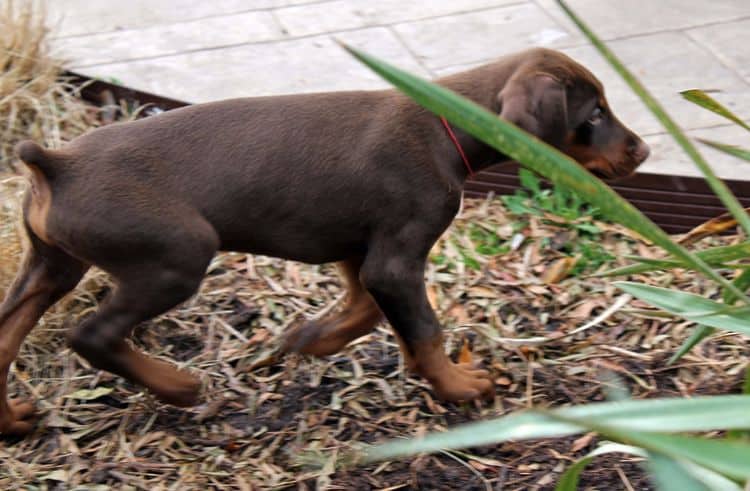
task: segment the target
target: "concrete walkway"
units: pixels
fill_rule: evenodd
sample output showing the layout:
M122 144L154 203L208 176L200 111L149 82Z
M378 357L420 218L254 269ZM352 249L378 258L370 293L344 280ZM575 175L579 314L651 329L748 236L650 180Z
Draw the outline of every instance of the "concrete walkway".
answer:
M663 133L659 124L572 25L553 0L211 0L97 0L48 0L48 11L54 33L53 48L78 72L193 103L240 96L386 87L383 82L348 55L333 40L340 39L423 76L433 77L457 71L533 45L561 49L590 68L604 81L611 105L622 120L650 141L653 156L643 171L697 176L695 168ZM744 118L750 119L750 0L568 0L571 5L643 81L691 135L748 146L749 136L724 120L680 99L678 91L691 88L712 89L715 97ZM750 179L749 165L707 149L704 153L723 177Z

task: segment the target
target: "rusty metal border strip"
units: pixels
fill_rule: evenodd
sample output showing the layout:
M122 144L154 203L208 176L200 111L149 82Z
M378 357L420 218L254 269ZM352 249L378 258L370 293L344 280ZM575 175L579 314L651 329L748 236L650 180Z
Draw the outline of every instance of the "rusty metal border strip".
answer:
M694 177L640 173L609 185L669 233L683 233L711 218L719 215L726 210L719 200L713 193L703 179ZM520 185L517 175L518 164L509 164L490 168L476 175L465 187L467 196L482 197L491 192L497 195L513 193ZM724 180L745 207L750 207L750 181Z
M183 101L161 96L111 83L104 80L93 78L71 71L63 71L62 76L74 86L78 87L81 98L93 104L100 106L107 104L112 100L117 101L124 100L130 103L148 104L162 110L168 110L190 105L190 103Z
M611 186L620 194L627 199L669 233L684 233L699 224L724 212L724 208L702 178L644 173L639 173L629 178L616 182ZM129 103L148 104L160 110L168 110L186 106L190 103L118 85L102 80L94 79L75 72L68 71L63 74L74 85L80 87L80 94L83 99L100 106L116 101L124 100ZM505 165L492 167L479 173L466 184L466 196L483 197L491 193L497 195L512 194L520 185L517 175L518 164ZM750 181L726 180L726 184L738 197L743 206L750 207Z

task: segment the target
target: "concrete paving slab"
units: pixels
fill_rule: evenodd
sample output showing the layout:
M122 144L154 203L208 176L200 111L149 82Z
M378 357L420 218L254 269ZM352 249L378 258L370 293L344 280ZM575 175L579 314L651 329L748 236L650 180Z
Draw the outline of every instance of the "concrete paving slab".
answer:
M584 39L578 34L571 34L556 23L540 8L532 3L511 6L420 21L397 24L393 28L426 67L433 69L494 58L500 55L534 46L561 47L582 43Z
M125 2L106 0L101 1L81 0L44 0L53 34L60 37L116 31L122 29L133 29L166 24L247 11L252 9L269 8L290 3L283 0L216 0L208 2L201 0L129 0Z
M647 136L645 140L650 145L653 158L649 158L639 169L640 172L702 177L701 173L685 153L670 136L664 134ZM695 142L700 152L719 177L726 179L747 179L750 174L750 164L744 161ZM704 138L730 144L739 144L747 141L747 131L737 126L731 125L723 125L715 127L689 131L687 135L693 138Z
M712 95L727 107L750 116L750 92L746 83L736 74L722 64L705 49L680 32L669 32L609 42L610 47L661 103L682 127L688 129L704 128L726 123L724 119L685 100L680 96L679 91L696 88L717 90ZM632 92L606 64L598 54L592 55L592 48L573 48L566 51L596 72L606 73L606 87L627 119L639 131L647 134L664 130L636 99Z
M600 37L607 40L617 38L641 35L651 33L682 29L735 20L750 17L750 3L746 0L631 0L624 1L612 0L567 0L568 5L591 26ZM537 0L540 5L556 19L562 19L566 16L554 0ZM566 26L570 24L566 17L561 23Z
M334 32L370 26L377 26L402 22L453 15L505 5L519 3L518 0L463 0L459 2L452 0L412 0L404 2L403 0L336 0L277 9L274 13L282 25L291 36L302 36L327 32Z
M685 100L679 95L679 91L695 88L716 90L714 97L729 108L737 111L741 116L750 117L750 91L747 84L735 73L721 63L706 50L681 32L671 32L614 41L609 44L612 49L637 76L682 127L689 129L701 128L726 123L724 119Z
M609 42L609 46L660 102L681 127L689 130L725 124L725 120L684 100L678 93L683 90L697 88L718 90L712 96L744 117L750 118L750 90L746 83L736 74L721 63L702 47L693 42L681 32L657 34ZM562 50L592 70L603 82L610 102L620 118L640 134L651 134L664 131L661 125L621 78L598 53L592 46L582 46ZM652 48L659 45L658 51Z
M383 88L388 86L378 76L357 62L328 36L318 36L272 43L250 44L218 50L202 51L130 62L90 66L86 73L106 79L114 78L131 87L191 102L203 102L234 97L256 96L318 91ZM347 43L370 52L377 52L394 63L422 76L429 76L388 28L368 28L342 33L339 37Z
M54 54L63 59L72 60L69 65L76 69L92 65L105 64L214 48L283 38L282 30L271 12L267 11L248 12L153 26L137 29L126 29L85 36L75 36L58 39L54 45Z
M706 48L724 64L738 73L748 82L750 82L750 19L740 21L702 27L687 31L688 35ZM750 2L748 4L750 10Z

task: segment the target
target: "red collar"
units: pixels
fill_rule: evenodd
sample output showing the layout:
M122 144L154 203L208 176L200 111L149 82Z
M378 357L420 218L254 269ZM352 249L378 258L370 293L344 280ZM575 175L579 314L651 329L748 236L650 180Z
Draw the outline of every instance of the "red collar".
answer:
M445 128L448 135L452 141L462 159L470 177L474 177L474 172L457 138L451 128L446 118L441 116L440 118L442 123Z

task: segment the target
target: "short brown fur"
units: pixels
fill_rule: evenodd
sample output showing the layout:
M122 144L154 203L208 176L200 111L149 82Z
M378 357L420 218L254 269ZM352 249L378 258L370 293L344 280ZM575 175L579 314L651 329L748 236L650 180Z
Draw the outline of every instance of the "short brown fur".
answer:
M46 227L47 219L51 205L52 199L51 189L46 178L38 167L34 165L29 165L31 186L29 197L29 203L26 209L26 220L31 231L44 242L50 245L54 245L47 233Z
M31 142L19 144L18 153L31 169L33 186L25 204L25 220L31 243L21 270L0 309L0 433L29 433L35 412L29 403L8 400L6 376L23 339L46 309L76 284L91 264L110 272L117 286L96 314L72 330L70 345L93 366L128 378L148 388L166 402L185 406L198 400L200 385L198 378L137 352L125 340L135 326L174 307L196 292L211 258L219 250L245 251L312 263L339 262L350 296L342 312L292 329L283 344L287 350L326 356L372 330L384 314L396 332L409 367L427 379L442 399L465 402L492 392L489 372L451 361L444 352L441 327L427 299L423 277L427 253L457 213L467 172L461 158L438 118L394 90L311 94L229 100L187 107L129 123L113 124L90 132L58 150L46 150ZM600 82L586 69L561 53L535 48L438 81L578 159L580 163L605 178L630 174L648 156L648 147L609 112ZM454 127L459 143L476 171L508 158Z

